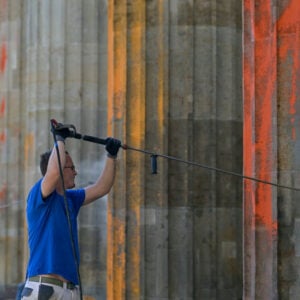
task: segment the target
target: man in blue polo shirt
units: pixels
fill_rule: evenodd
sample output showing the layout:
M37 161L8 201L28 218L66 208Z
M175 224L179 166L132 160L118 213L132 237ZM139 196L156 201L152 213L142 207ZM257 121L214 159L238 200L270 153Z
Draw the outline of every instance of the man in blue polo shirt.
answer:
M121 144L119 140L112 138L107 138L106 143L107 156L104 168L95 183L84 188L74 189L75 185L76 170L71 157L65 148L65 138L72 136L72 132L66 127L62 126L58 125L53 129L57 142L52 150L41 155L40 168L43 176L30 190L27 200L27 210L28 238L30 254L27 270L27 278L25 286L22 292L22 299L61 299L67 300L80 299L80 292L79 287L80 281L78 269L79 263L79 252L77 228L77 218L80 208L107 194L110 190L114 182L117 154ZM61 180L59 162L60 162L64 181ZM66 201L68 209L66 211Z

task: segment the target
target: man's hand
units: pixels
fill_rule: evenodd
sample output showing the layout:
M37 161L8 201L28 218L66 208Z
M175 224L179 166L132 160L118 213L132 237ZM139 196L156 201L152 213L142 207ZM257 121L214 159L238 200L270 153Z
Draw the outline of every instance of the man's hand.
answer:
M117 139L109 137L107 138L106 139L106 146L105 148L108 153L108 156L112 158L116 158L120 147L121 147L121 141Z
M72 125L65 125L61 123L58 123L56 120L52 119L51 122L52 126L51 131L56 137L57 141L63 141L67 138L70 137L74 137L74 136L76 132L75 127Z

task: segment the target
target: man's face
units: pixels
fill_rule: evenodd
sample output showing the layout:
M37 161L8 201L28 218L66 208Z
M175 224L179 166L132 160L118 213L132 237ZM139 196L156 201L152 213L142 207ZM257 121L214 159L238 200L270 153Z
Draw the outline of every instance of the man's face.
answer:
M75 178L77 174L76 170L71 157L67 153L66 157L66 161L65 166L63 171L65 187L67 189L74 188L75 186Z

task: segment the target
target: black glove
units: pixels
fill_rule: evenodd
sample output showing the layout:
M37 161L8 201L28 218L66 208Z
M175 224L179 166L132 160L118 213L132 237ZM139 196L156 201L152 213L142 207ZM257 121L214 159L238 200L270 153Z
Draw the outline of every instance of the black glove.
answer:
M56 136L56 140L59 141L63 141L67 138L70 137L74 137L74 136L76 132L75 127L72 125L65 125L61 123L59 123L55 120L51 119L52 125L51 132Z
M117 139L109 137L105 139L105 148L108 153L108 156L113 157L111 158L116 158L120 147L121 147L121 141Z

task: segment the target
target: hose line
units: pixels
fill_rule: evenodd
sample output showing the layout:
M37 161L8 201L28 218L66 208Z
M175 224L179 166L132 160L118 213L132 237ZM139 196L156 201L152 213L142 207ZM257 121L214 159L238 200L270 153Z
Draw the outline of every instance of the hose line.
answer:
M83 300L82 290L80 273L79 270L79 260L76 253L75 247L75 243L74 238L72 233L73 231L70 215L68 203L66 194L66 190L64 181L63 172L62 168L60 155L56 137L54 131L55 133L54 127L52 121L51 124L53 136L55 148L57 155L60 176L63 190L64 203L68 224L69 230L72 249L72 251L74 258L74 262L76 267L76 271L79 284L80 296L80 300Z

